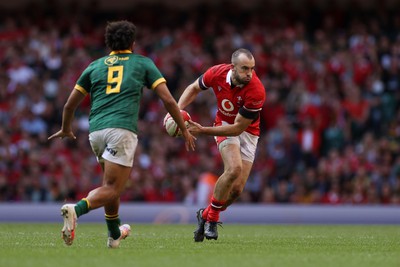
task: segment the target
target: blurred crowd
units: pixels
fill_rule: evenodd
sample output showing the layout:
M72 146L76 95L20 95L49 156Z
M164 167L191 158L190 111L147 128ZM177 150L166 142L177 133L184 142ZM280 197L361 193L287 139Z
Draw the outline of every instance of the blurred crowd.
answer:
M177 100L185 87L213 64L230 62L231 53L240 46L252 51L256 60L256 71L267 91L267 100L261 114L261 134L253 170L239 202L252 203L351 204L400 204L400 6L375 5L372 9L363 9L356 6L321 6L310 4L295 7L271 5L263 1L258 8L246 9L234 4L216 5L200 5L186 10L142 4L125 11L112 12L96 9L96 5L72 4L60 6L51 1L45 6L32 4L18 10L0 10L0 202L41 202L78 200L101 183L101 170L88 144L88 115L91 101L87 98L77 112L74 125L77 140L47 140L49 135L60 129L63 106L82 70L93 60L109 53L104 44L104 28L108 20L127 19L139 26L135 52L150 57L163 73L174 96ZM213 137L198 136L196 152L186 152L181 139L168 136L161 125L166 112L154 92L145 88L141 105L139 128L139 141L133 172L121 201L174 202L201 205L208 201L208 194L223 168ZM216 104L212 92L203 92L187 110L194 120L204 125L212 125Z

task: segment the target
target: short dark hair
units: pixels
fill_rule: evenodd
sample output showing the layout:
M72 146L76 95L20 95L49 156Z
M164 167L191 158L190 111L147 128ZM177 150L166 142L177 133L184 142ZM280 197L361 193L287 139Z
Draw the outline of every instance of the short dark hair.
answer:
M136 26L131 22L124 20L119 21L108 22L105 32L105 42L107 46L113 51L118 50L125 50L131 48L136 39Z
M247 59L252 59L253 57L252 53L247 49L243 48L241 48L237 49L237 50L233 52L231 59L231 63L234 64L236 63L238 58L240 54L244 54L249 58Z

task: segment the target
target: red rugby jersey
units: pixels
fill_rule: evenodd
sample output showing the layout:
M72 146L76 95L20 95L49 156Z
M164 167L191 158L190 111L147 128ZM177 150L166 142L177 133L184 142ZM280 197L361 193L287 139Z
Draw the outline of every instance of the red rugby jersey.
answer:
M266 97L265 88L254 71L250 82L246 85L242 87L235 86L232 89L231 84L231 64L219 64L221 65L216 65L208 69L201 77L199 82L201 88L205 89L212 88L216 96L218 108L215 120L215 125L220 125L222 120L233 125L236 116L238 113L240 108L244 107L247 111L259 113L263 106ZM249 126L245 131L251 134L259 136L260 134L260 115Z

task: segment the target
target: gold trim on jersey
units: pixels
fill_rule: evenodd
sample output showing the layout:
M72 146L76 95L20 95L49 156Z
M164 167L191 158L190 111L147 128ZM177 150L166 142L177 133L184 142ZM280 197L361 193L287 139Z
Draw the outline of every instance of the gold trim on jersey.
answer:
M132 51L130 50L114 50L116 51L112 51L110 54L110 55L121 54L132 53Z
M76 84L74 88L79 91L85 95L89 94L88 93L83 87L77 84Z
M151 89L155 89L159 84L166 82L166 79L162 77L162 78L157 79L153 84L152 83Z
M87 198L83 198L81 199L87 203L87 206L89 210L90 208L90 203L88 199Z

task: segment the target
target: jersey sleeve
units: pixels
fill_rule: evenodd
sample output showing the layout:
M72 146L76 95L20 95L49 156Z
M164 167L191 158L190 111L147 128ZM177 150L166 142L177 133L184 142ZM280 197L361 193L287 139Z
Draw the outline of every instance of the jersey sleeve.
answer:
M146 87L151 89L155 89L159 84L167 82L166 81L166 79L164 78L159 70L151 59L147 58L146 63L147 74L146 81Z
M214 67L209 68L204 74L199 77L199 86L202 90L206 90L212 87L213 80L215 76L216 66L212 66Z
M243 108L246 112L255 113L259 113L257 112L261 111L265 101L266 96L264 87L260 84L256 86L255 85L254 90L251 90L251 94L247 95L244 103Z
M75 87L73 88L79 91L85 95L87 95L90 91L91 86L91 82L90 78L91 68L92 64L91 64L83 71L81 75L77 81Z

